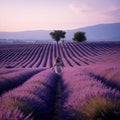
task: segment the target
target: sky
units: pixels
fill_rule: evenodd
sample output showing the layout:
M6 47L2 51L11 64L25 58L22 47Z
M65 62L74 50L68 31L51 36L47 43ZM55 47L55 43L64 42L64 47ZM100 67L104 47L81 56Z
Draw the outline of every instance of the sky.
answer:
M0 0L0 31L6 31L11 32L15 31L36 30L55 30L59 29L64 30L74 29L98 24L111 23L120 22L120 0Z

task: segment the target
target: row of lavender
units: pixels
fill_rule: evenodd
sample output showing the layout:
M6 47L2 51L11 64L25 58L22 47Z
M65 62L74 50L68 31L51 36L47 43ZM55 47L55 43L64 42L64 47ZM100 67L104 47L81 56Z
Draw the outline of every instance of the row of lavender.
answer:
M68 67L64 68L63 72L62 81L62 95L61 110L63 114L62 118L65 120L79 120L84 119L82 120L97 119L109 119L114 118L114 120L118 120L120 116L120 89L117 88L119 87L114 86L114 87L109 84L111 82L110 75L111 75L113 82L114 83L115 83L119 86L120 82L119 75L119 67L107 66L102 65L102 69L100 66L82 67L84 68L78 67L70 68ZM44 69L38 69L37 72L41 72L32 77L21 85L21 86L3 94L0 100L0 119L3 120L8 118L10 120L10 118L13 119L18 119L18 118L26 120L35 119L49 120L53 118L54 112L54 108L57 85L57 81L58 77L57 76L52 70L53 69L49 69L42 71ZM3 81L4 83L4 87L6 88L17 82L21 81L21 80L25 77L21 78L18 77L20 75L24 76L24 75L20 70L22 69L18 69L18 73L13 70L10 73L10 70L0 72L1 76L2 74L7 77L6 78L11 76L14 77L15 75L20 79L17 79L19 80L14 79L9 82L11 84L5 84L7 80L7 79ZM104 79L100 77L96 77L96 75L103 75L103 74L110 79ZM28 69L26 72L24 71L26 75L31 72ZM107 73L110 73L109 77L107 74ZM36 71L34 70L33 74Z
M29 80L25 82L20 86L2 95L0 99L0 120L8 120L6 119L13 120L29 120L33 119L38 120L48 120L52 119L54 111L54 106L56 90L57 79L58 79L56 74L50 69L48 69L37 74L30 78Z
M89 75L94 78L99 80L105 84L112 87L112 88L116 88L116 89L120 90L120 67L119 62L116 67L115 62L116 62L115 60L113 64L115 65L107 65L107 64L102 66L102 67L97 66L93 67L87 69L86 72L88 72Z
M120 90L119 90L116 88L111 87L111 85L107 84L106 85L106 81L102 81L102 79L100 78L98 79L97 77L91 76L89 72L84 69L82 71L82 69L78 67L71 69L67 68L64 70L63 77L64 86L66 86L66 89L64 89L63 94L63 110L62 108L63 115L63 119L66 120L99 120L119 120L120 116ZM64 101L64 97L66 94L67 91L67 96ZM107 83L111 82L109 81L107 81ZM95 68L94 71L96 70L97 71ZM120 81L117 82L120 83Z
M120 49L120 42L104 42L106 43L100 42L97 43L93 42L89 43L73 43L55 44L47 44L21 45L5 45L0 46L0 67L4 67L11 68L16 67L21 68L21 67L25 68L25 67L29 68L46 67L51 67L53 66L54 58L57 56L61 56L62 60L63 60L64 66L77 66L93 64L99 61L105 61L104 56L107 55L108 57L111 56L114 58L117 56L118 56L118 52Z
M5 69L0 69L0 95L1 95L6 92L18 86L19 86L28 80L29 78L42 71L46 69L42 69L42 68L40 69L33 69L35 70L31 69L23 69L25 70L21 69L11 69L13 70L7 69L9 70Z

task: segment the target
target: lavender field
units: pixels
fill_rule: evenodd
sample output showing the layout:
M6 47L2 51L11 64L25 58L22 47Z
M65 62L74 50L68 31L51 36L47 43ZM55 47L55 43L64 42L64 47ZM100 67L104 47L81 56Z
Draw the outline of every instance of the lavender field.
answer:
M120 42L116 41L117 42L88 42L80 43L72 42L68 43L52 44L36 44L4 45L0 45L0 120L120 120ZM58 77L54 71L53 66L54 60L57 55L61 57L64 65L61 78Z

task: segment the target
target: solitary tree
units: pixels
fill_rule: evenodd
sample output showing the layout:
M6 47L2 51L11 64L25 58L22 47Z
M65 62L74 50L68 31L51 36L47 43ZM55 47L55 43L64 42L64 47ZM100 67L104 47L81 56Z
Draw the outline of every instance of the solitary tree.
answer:
M80 42L82 42L86 40L85 32L79 32L81 31L74 33L73 41Z
M58 45L58 41L59 42L61 38L65 38L65 36L66 32L61 30L55 30L52 32L50 32L50 34L53 40L54 39L57 43Z

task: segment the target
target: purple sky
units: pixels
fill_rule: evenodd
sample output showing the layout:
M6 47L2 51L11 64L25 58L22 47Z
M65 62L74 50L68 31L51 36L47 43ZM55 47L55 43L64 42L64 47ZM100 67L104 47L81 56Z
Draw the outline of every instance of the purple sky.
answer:
M71 29L98 24L103 23L109 23L120 22L120 0L0 0L0 31L14 31L35 30L44 30L65 29Z

